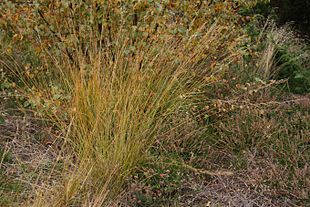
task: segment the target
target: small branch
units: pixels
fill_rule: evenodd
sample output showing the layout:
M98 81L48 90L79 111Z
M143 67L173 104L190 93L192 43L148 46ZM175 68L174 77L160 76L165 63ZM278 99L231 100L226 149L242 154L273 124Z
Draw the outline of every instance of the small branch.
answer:
M51 32L52 32L53 36L57 38L58 40L59 41L63 43L62 39L61 38L57 33L57 32L52 29L50 24L46 19L44 16L43 12L40 10L38 10L38 12L43 21L45 22ZM65 50L67 55L72 63L74 63L74 59L72 55L66 46Z

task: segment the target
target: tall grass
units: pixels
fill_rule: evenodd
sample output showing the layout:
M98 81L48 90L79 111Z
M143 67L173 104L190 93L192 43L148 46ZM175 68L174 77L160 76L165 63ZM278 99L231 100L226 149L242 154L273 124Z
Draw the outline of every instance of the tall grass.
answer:
M206 78L215 72L203 61L208 47L213 44L218 44L221 28L214 25L200 37L194 36L183 38L176 38L172 36L163 39L155 40L150 44L137 44L135 54L126 53L129 44L124 33L120 32L116 39L115 54L115 60L107 59L99 42L90 38L89 42L93 45L86 55L79 48L74 55L76 62L74 63L64 55L63 61L55 63L56 67L62 75L57 77L64 79L60 83L66 83L64 87L73 94L68 109L70 121L58 125L64 126L64 130L68 131L68 143L72 148L77 159L76 167L66 180L61 188L56 188L58 193L51 200L44 196L37 199L34 206L65 206L73 204L96 206L107 205L106 201L111 201L119 192L125 182L147 155L150 148L165 133L173 128L186 128L186 119L177 126L173 126L169 121L172 116L175 120L181 111L187 110L194 105L201 88L208 83Z
M182 133L188 121L182 113L189 113L201 100L202 89L208 84L216 80L240 54L235 48L244 40L243 31L235 26L237 18L230 4L210 3L165 2L161 3L149 1L108 1L56 1L52 2L44 1L31 9L27 18L32 19L30 27L34 27L34 34L30 30L29 47L38 53L39 71L37 75L28 79L27 68L20 68L16 74L21 77L30 94L28 100L36 110L42 108L44 116L49 118L53 126L57 126L63 132L66 151L72 153L73 161L64 167L63 181L53 189L39 193L34 202L34 206L96 206L109 205L133 173L148 154L149 148L171 130ZM48 90L57 85L58 91ZM217 20L218 10L223 14ZM189 134L195 138L195 131ZM7 10L12 11L8 5ZM57 106L50 110L53 105Z
M269 78L273 78L284 68L277 57L280 48L292 41L286 29L275 29L274 25L267 23L258 39L253 48L261 42L265 43L264 51L249 50L249 56L256 51L261 58L251 60L249 65L239 57L246 51L235 51L246 45L248 41L240 24L243 21L234 8L238 2L250 8L263 1L230 1L209 3L209 1L134 1L129 0L119 1L110 0L102 1L52 1L42 0L37 4L30 4L26 6L5 1L0 7L7 11L5 17L8 23L0 26L6 28L8 32L2 33L15 48L10 44L6 50L1 47L0 67L12 70L7 74L13 74L14 78L27 100L23 108L30 108L48 120L49 125L61 131L63 147L57 164L65 162L57 172L61 178L51 178L54 174L48 175L47 188L38 190L34 199L26 204L37 206L113 206L114 200L142 162L146 161L153 146L164 145L173 150L183 151L182 143L190 148L184 150L189 152L206 150L199 141L194 140L201 129L192 123L198 113L197 120L211 124L216 133L213 141L231 149L265 149L266 144L270 147L283 144L279 137L287 137L290 143L291 134L286 132L286 124L292 120L283 120L283 133L278 133L280 125L279 117L271 118L274 114L267 103L276 103L269 90L276 82L265 83ZM292 146L292 153L286 153L287 158L297 156L299 147L307 143L300 132L302 139ZM255 73L255 82L248 82L249 77L242 73ZM287 125L293 129L301 119L297 118L294 124ZM295 59L307 60L307 54ZM219 84L212 87L207 86L215 81ZM37 181L46 177L38 175ZM294 51L294 47L289 47L288 51ZM17 30L23 34L15 34ZM222 80L224 74L227 78Z

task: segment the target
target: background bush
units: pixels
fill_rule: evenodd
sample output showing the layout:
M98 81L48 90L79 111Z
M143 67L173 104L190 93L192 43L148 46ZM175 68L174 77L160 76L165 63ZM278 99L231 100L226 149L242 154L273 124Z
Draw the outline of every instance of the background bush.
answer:
M291 21L295 21L295 26L302 32L309 35L310 33L310 1L300 0L271 0L271 5L276 8L278 16L279 16L279 22L283 24L284 23Z

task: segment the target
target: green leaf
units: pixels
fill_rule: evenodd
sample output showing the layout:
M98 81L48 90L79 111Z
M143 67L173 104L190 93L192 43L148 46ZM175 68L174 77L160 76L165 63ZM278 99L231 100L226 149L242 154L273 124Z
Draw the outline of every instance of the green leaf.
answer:
M31 104L27 101L25 101L23 105L25 108L29 106Z
M266 82L257 77L254 77L254 80L257 82L259 82L263 84L266 84Z
M301 73L297 73L294 78L296 79L300 79L304 78L304 75Z
M4 117L0 115L0 124L4 124L5 122L5 121Z

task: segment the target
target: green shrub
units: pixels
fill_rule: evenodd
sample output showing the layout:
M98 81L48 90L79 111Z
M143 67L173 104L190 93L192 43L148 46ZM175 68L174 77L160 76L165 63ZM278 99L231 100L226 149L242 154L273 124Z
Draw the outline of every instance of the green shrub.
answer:
M269 1L258 1L256 5L253 7L241 7L238 13L241 15L246 16L261 15L266 18L270 15L273 14L273 8L270 4Z
M288 89L292 92L298 94L302 94L309 93L310 91L310 67L304 66L302 64L299 60L298 57L294 57L294 54L290 54L287 49L288 48L283 47L278 49L275 56L275 60L277 65L280 66L280 69L276 76L277 79L288 79Z

